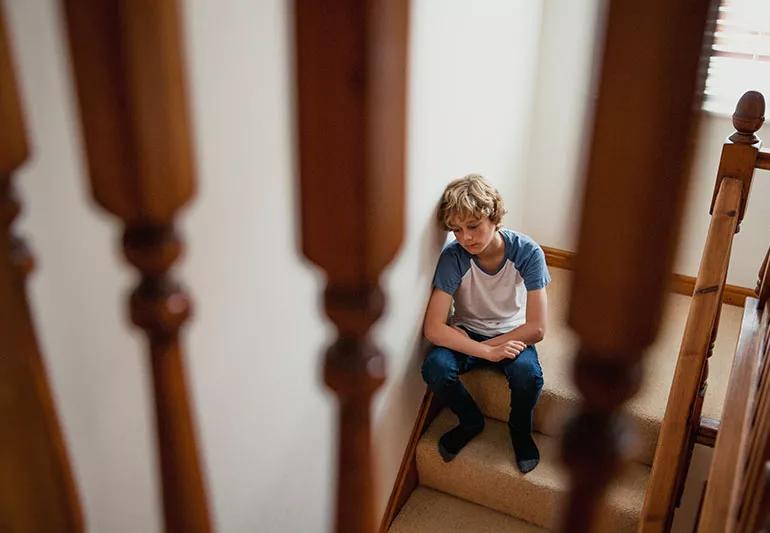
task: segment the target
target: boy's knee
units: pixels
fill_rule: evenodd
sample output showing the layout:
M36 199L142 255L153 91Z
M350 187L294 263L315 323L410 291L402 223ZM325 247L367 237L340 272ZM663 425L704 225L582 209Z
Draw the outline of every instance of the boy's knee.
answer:
M454 363L454 357L451 351L445 348L437 347L429 352L422 365L422 375L425 382L433 389L442 387L457 381L458 377L458 373Z
M544 382L541 370L536 365L529 365L525 368L522 368L514 374L509 374L507 378L509 386L512 392L516 393L531 394L536 394L540 392L544 384Z

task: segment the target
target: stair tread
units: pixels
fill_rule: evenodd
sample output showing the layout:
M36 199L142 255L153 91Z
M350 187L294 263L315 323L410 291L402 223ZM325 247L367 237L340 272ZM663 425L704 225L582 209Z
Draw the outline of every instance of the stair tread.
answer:
M628 404L628 409L642 418L660 420L663 416L690 305L691 297L670 292L665 305L659 335L647 353L644 383L641 390ZM567 325L569 301L569 290L572 278L571 271L549 267L553 282L548 286L549 315L546 337L538 346L546 381L551 380L554 389L573 396L577 394L570 378L571 367L569 363L577 347L575 335ZM731 305L723 305L720 318L720 326L714 348L714 354L710 360L709 389L704 401L703 416L720 419L726 388L726 383L732 363L744 308Z
M552 528L563 496L566 492L566 476L559 460L558 442L555 438L536 433L535 438L541 453L541 462L535 470L523 476L517 469L506 424L487 418L485 430L463 449L453 461L444 464L437 451L438 438L457 423L456 417L445 409L434 421L418 443L417 452L418 473L421 484L543 527ZM650 470L645 464L631 463L609 491L602 529L609 531L634 531L640 513Z
M487 368L483 368L463 375L462 380L484 414L490 418L505 422L508 417L510 400L508 386L503 374ZM557 388L547 379L534 412L534 427L536 431L552 437L560 437L566 420L577 405L577 396L562 389ZM633 456L640 462L651 465L662 419L646 417L637 411L626 409L626 413L631 417L636 428L636 450Z
M414 490L389 529L389 533L542 533L546 530L505 514L420 485Z
M545 381L543 392L535 412L535 429L549 435L558 437L564 420L578 396L571 379L571 360L577 348L574 334L567 325L568 295L572 273L562 269L551 268L552 282L549 286L549 319L545 338L537 347ZM667 303L658 340L648 351L644 382L639 394L626 405L625 411L634 421L637 428L639 447L638 459L647 464L651 463L673 376L680 343L691 297L671 293ZM730 368L741 320L742 308L726 305L722 309L719 332L715 344L714 355L710 360L709 388L704 402L703 417L720 418ZM505 422L509 409L509 394L506 382L502 374L486 369L480 369L463 375L462 379L486 416Z

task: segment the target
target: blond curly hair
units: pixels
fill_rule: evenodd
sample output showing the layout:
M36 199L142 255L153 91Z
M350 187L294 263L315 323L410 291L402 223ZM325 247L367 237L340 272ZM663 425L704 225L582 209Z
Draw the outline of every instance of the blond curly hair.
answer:
M448 184L443 193L437 211L437 216L439 224L444 231L452 231L449 221L457 218L461 220L471 217L479 218L488 217L499 230L502 218L506 213L503 200L499 192L484 178L478 174L469 174L464 177L454 180Z

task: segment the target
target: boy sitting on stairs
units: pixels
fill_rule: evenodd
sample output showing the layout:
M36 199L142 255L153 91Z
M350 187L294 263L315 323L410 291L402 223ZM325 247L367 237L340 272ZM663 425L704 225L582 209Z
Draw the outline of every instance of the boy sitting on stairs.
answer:
M451 461L468 442L483 430L485 417L457 376L475 368L489 366L505 374L510 388L511 406L508 424L517 465L522 474L531 471L539 462L539 452L531 435L533 410L543 385L543 376L534 344L543 339L546 321L547 303L545 287L550 281L542 248L528 236L500 227L502 216L506 213L501 196L482 176L472 174L451 182L442 195L437 214L442 229L454 232L456 240L445 246L439 258L424 319L424 335L434 346L423 363L422 375L429 387L458 417L459 425L442 436L439 442L439 451L444 461Z

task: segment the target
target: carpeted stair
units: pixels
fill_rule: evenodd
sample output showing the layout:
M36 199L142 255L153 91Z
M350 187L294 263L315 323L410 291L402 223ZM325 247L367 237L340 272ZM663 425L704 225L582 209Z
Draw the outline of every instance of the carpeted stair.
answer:
M444 463L437 452L438 437L456 424L456 417L446 409L434 420L419 442L416 455L420 487L414 491L389 530L398 533L432 533L504 531L528 532L554 528L567 486L566 476L558 456L558 440L563 422L576 405L577 394L570 380L570 362L576 348L575 337L565 324L571 273L564 270L551 268L552 284L548 287L549 319L546 337L537 347L546 383L535 413L536 440L541 452L541 464L526 476L518 473L505 423L509 409L509 394L505 377L490 370L478 370L463 376L463 380L487 418L485 430L477 437L450 463ZM663 416L690 301L688 296L671 294L666 308L658 341L648 352L645 382L642 390L628 405L626 410L637 429L637 460L632 462L610 490L599 530L617 532L634 531L642 505L661 420ZM722 311L721 324L710 366L709 389L704 403L703 416L719 419L743 308L725 305Z

